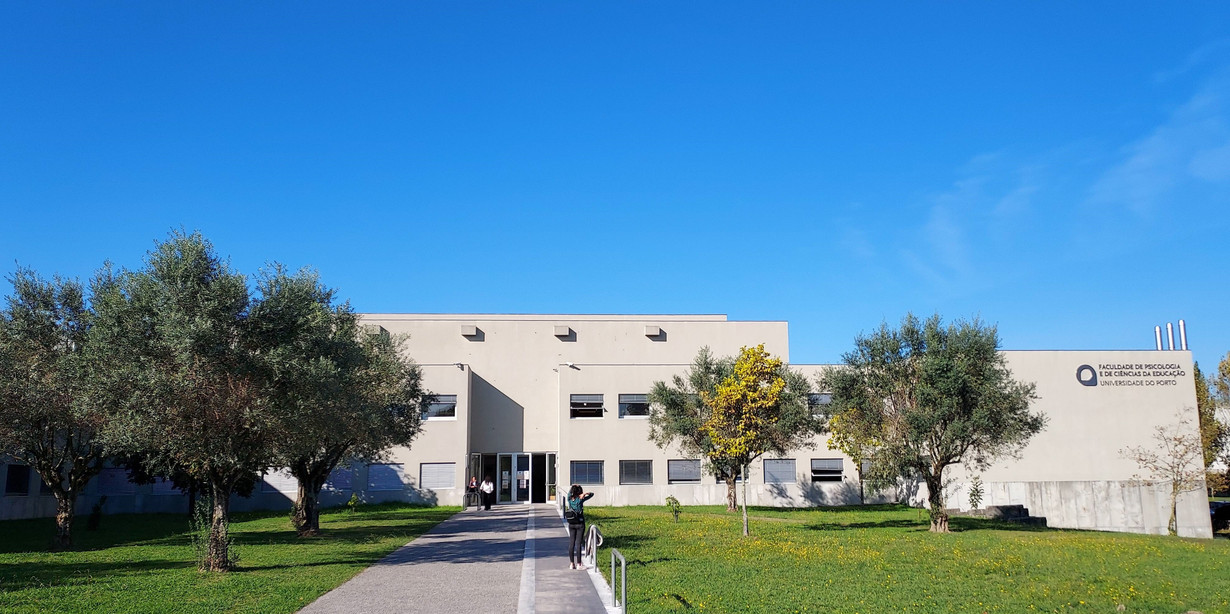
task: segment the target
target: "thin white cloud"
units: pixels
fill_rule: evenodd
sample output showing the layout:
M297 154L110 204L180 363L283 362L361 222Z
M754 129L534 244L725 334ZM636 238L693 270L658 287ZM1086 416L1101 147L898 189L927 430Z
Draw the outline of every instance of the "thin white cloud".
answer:
M1193 156L1189 165L1189 170L1192 175L1207 182L1219 183L1230 180L1230 143L1222 146L1196 152Z
M845 223L840 230L839 246L843 252L863 261L874 261L877 256L877 252L866 231Z
M1230 38L1225 38L1212 41L1203 45L1190 53L1180 65L1167 70L1157 72L1153 76L1154 83L1162 84L1188 73L1196 68L1221 56L1230 55Z
M1147 135L1121 149L1118 162L1095 181L1089 190L1089 201L1096 205L1122 206L1142 217L1147 217L1168 202L1168 198L1182 186L1193 181L1222 182L1230 178L1230 126L1227 115L1227 98L1230 93L1230 80L1225 73L1210 81L1185 103L1173 111L1168 118Z
M962 223L957 218L949 205L939 204L931 208L929 218L924 227L925 235L930 246L930 251L933 256L948 272L961 276L967 275L971 271L970 250Z

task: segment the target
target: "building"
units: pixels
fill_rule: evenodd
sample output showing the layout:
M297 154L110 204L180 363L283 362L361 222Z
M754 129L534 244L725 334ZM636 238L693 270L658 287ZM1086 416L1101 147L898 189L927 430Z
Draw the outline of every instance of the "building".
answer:
M341 503L355 494L365 501L414 500L460 505L468 477L494 477L500 504L553 501L558 489L577 482L596 493L595 505L660 505L669 494L686 504L723 504L726 486L702 470L702 462L673 449L661 450L649 441L646 396L653 382L684 373L701 347L708 346L717 355L735 355L741 347L763 343L770 353L789 359L788 324L781 321L731 321L721 315L510 315L366 314L362 321L373 330L408 336L406 351L423 369L425 385L437 396L428 410L423 432L409 448L393 449L382 462L338 469L322 497L325 505ZM1157 533L1165 533L1168 516L1166 492L1136 483L1137 466L1118 454L1126 446L1150 444L1154 427L1188 417L1196 429L1192 357L1187 351L1005 351L1014 378L1037 383L1037 407L1049 417L1048 427L1030 442L1018 459L1002 460L981 475L984 505L1023 504L1054 527ZM856 468L822 439L786 458L764 458L747 469L750 505L802 506L858 503ZM129 485L121 470L109 470L83 495L79 509L88 510L99 494L108 494L107 512L183 510L182 495L164 485ZM53 514L55 505L19 477L0 499L0 518ZM250 499L235 499L234 509L284 507L293 498L294 480L283 474L272 474ZM1205 494L1196 490L1182 495L1178 520L1181 535L1211 537ZM957 469L948 499L950 506L968 508L968 475ZM814 378L825 365L790 365ZM23 468L11 464L3 476L11 484ZM903 495L918 503L926 499L919 491L881 495Z

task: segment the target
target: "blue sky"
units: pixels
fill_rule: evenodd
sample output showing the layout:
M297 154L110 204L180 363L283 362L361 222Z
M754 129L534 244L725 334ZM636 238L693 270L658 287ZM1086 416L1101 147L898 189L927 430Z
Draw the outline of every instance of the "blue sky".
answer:
M106 259L131 268L172 228L200 229L238 269L251 273L268 261L314 267L362 312L726 313L733 319L789 320L793 362L836 362L858 333L911 312L996 322L1006 349L1150 349L1153 326L1185 317L1194 354L1208 371L1230 348L1226 244L1230 231L1230 6L1223 3L508 3L373 3L357 8L325 3L62 3L0 3L0 274L22 265L85 278Z

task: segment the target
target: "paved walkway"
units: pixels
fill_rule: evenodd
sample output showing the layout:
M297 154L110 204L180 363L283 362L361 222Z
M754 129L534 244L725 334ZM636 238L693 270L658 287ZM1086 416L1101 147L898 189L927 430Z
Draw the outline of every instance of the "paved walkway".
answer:
M589 573L569 569L567 554L568 537L554 504L494 506L491 511L462 511L301 610L303 614L423 613L428 614L472 613L515 614L608 614Z

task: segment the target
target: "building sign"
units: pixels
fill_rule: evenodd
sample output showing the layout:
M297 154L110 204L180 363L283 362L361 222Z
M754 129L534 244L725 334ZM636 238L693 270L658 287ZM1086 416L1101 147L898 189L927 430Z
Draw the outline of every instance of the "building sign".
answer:
M1180 365L1173 363L1100 363L1096 365L1081 364L1076 371L1076 379L1081 385L1088 386L1137 387L1172 386L1178 385L1178 378L1186 376L1186 372Z

